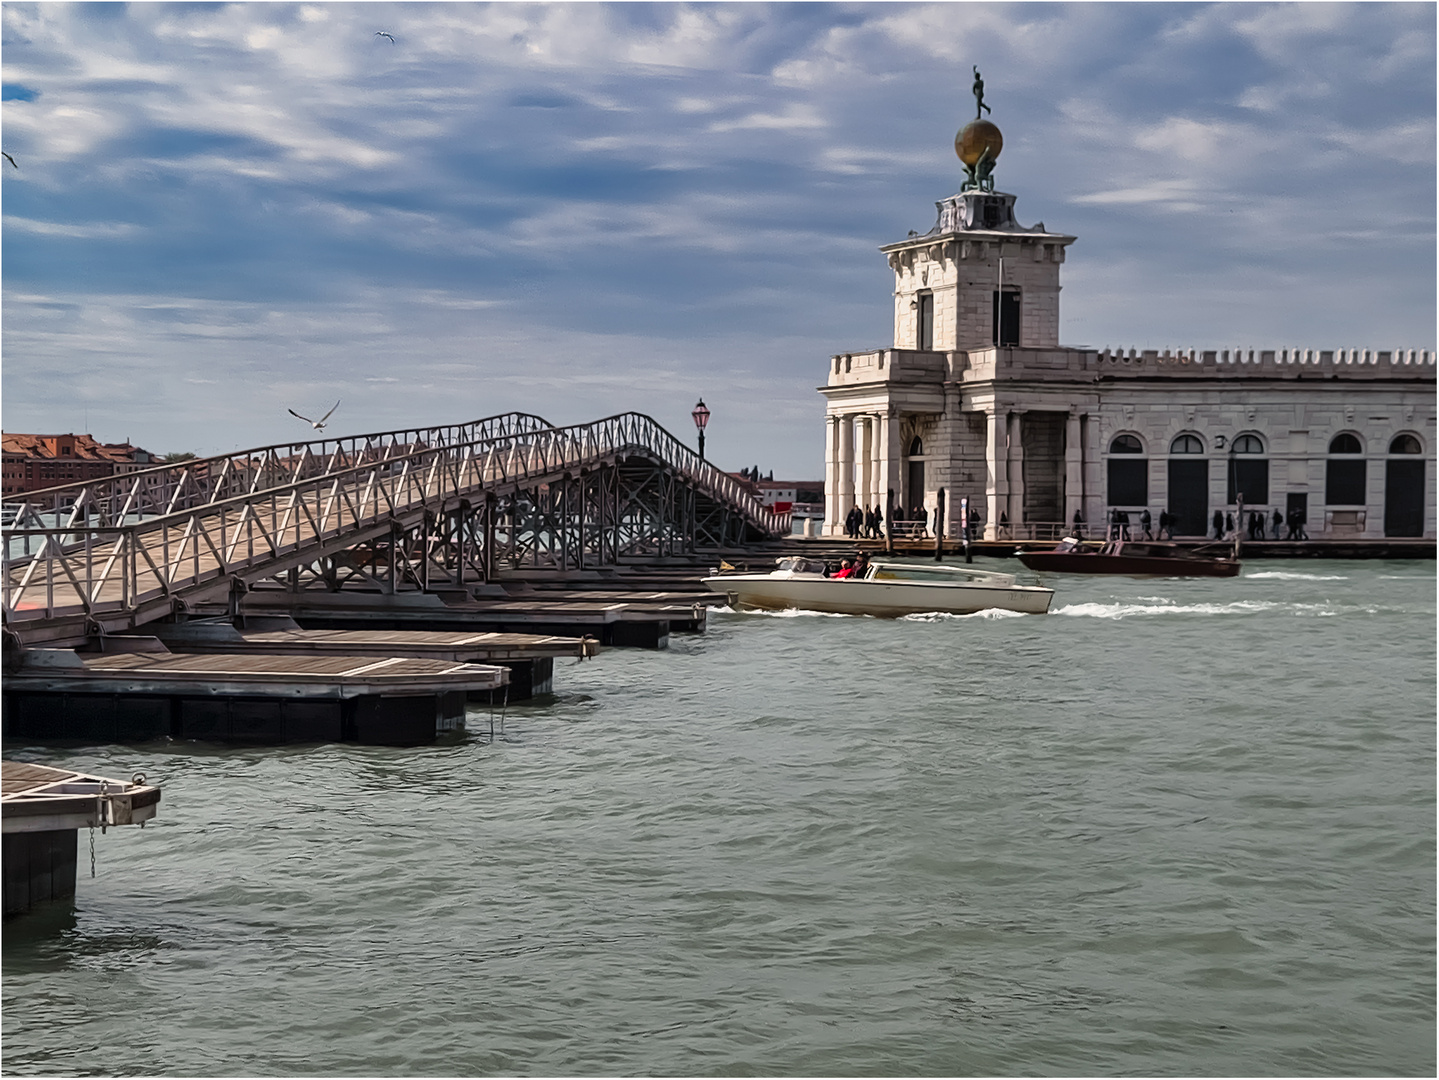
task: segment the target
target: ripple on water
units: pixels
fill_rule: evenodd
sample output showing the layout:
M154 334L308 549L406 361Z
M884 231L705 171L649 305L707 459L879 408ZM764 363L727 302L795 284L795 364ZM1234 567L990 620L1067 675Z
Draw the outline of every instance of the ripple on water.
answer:
M81 876L75 908L7 924L4 939L5 1068L9 1074L717 1074L1434 1074L1435 574L1408 563L1269 562L1239 580L1100 580L1056 575L1056 618L1001 616L903 619L716 613L705 636L675 636L668 652L616 649L557 672L554 698L510 706L497 734L411 749L341 746L241 749L166 744L16 752L105 774L143 770L166 790L159 819L97 838L98 877Z

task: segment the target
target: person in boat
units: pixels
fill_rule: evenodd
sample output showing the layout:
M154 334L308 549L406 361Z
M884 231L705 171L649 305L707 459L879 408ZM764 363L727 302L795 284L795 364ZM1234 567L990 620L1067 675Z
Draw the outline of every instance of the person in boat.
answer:
M868 552L860 551L854 561L852 578L857 579L865 577L869 568L870 561Z
M832 576L836 579L846 579L852 577L855 572L853 562L849 558L842 561L841 569Z

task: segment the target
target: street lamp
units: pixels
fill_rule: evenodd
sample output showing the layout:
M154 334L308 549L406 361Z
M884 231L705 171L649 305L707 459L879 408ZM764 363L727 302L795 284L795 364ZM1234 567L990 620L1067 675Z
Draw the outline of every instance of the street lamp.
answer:
M703 460L705 440L704 430L710 417L710 411L701 398L691 414L698 432L698 439L699 455Z

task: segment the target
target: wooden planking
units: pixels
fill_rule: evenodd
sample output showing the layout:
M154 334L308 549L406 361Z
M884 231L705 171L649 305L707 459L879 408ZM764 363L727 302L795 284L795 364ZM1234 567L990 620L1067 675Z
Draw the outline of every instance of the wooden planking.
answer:
M69 770L64 770L47 766L6 760L0 763L0 796L11 797L33 789L71 780L81 775Z
M242 675L287 677L292 676L342 677L359 669L374 670L376 674L404 676L440 675L465 672L470 666L448 660L406 657L388 658L394 661L382 672L376 670L377 660L374 656L350 656L241 653L237 654L195 654L127 653L84 658L84 669L97 672L231 676Z

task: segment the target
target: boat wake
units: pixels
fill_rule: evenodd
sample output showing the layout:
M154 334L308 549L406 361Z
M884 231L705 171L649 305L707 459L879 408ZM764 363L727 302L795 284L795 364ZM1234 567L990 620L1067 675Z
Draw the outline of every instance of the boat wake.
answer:
M899 621L925 622L938 622L954 620L962 620L978 618L994 620L1012 618L1024 618L1026 613L1000 609L985 609L977 612L961 614L942 612L935 612L917 613L901 616Z
M1244 574L1245 578L1250 579L1324 581L1337 581L1350 580L1344 575L1323 575L1285 571L1264 571L1254 573Z
M1155 616L1183 614L1218 615L1251 614L1293 605L1287 605L1272 601L1250 601L1246 600L1223 604L1211 603L1188 604L1119 602L1111 603L1090 602L1068 605L1052 611L1053 615L1110 619L1120 619L1132 616Z
M843 613L825 612L802 609L765 610L755 609L738 609L728 606L715 606L708 609L712 613L779 618L814 617L831 618L866 618L871 616L852 615Z

